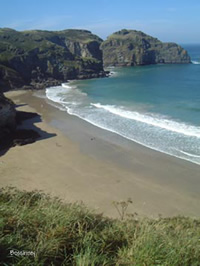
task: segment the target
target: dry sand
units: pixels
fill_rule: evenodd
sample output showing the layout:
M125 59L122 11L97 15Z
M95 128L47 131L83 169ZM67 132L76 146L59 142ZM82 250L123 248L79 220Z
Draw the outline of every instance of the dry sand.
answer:
M4 152L0 158L0 186L15 186L21 189L30 190L37 189L59 197L68 202L82 201L88 206L111 217L119 217L112 201L119 201L131 198L133 202L128 209L129 214L136 212L142 216L156 217L160 214L164 216L183 215L200 217L200 166L152 150L125 139L113 133L95 127L50 105L47 100L33 96L31 92L19 92L7 92L7 96L14 100L20 110L38 113L42 116L33 119L24 121L22 127L32 128L38 131L42 137L32 144L12 148Z

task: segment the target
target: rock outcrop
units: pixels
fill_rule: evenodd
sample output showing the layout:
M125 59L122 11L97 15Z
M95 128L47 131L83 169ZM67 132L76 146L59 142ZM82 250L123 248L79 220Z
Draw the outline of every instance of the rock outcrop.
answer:
M46 31L37 30L35 31L26 31L20 32L10 29L0 29L0 87L7 89L26 88L43 88L49 86L56 85L71 79L82 79L87 78L102 77L106 75L103 69L102 53L99 47L102 41L101 39L89 31L83 30Z
M186 50L185 50L180 46L174 43L164 43L155 38L145 34L141 31L129 30L123 30L116 32L108 37L106 41L101 44L101 48L103 52L103 60L105 67L110 65L115 66L134 66L139 65L160 64L158 63L167 64L177 64L190 63L191 60Z
M22 127L23 121L28 119L32 119L40 116L36 113L33 113L18 111L15 110L15 105L12 101L7 98L0 91L0 157L5 152L11 147L18 145L24 145L35 142L35 141L41 137L39 133L37 128L34 125L34 121L31 129L24 128ZM56 134L50 134L41 130L39 131L43 134L44 133L46 138L54 135ZM34 129L36 128L37 130Z
M14 103L10 100L5 97L1 92L0 95L0 148L3 141L4 137L6 137L14 131L16 126L16 112L14 107Z
M72 79L80 79L102 77L107 76L108 73L103 69L103 65L126 66L144 65L162 63L168 64L179 63L190 63L190 58L187 52L181 47L174 43L163 43L157 39L138 31L130 30L122 30L111 35L104 41L97 36L86 30L44 31L40 30L24 31L20 32L10 29L5 28L0 30L0 89L7 90L20 88L41 89L49 86L58 85Z

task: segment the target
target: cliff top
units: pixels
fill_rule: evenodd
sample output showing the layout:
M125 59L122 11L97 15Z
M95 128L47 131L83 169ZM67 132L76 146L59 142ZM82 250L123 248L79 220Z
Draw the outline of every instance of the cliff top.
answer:
M140 31L123 29L108 36L107 40L101 44L101 48L103 52L103 56L104 66L108 65L121 66L145 65L150 64L164 63L171 64L190 63L191 60L186 50L185 50L179 45L175 43L171 42L162 42L156 38L155 38Z
M79 42L85 44L95 41L99 43L103 41L97 36L93 34L89 31L83 30L78 30L72 29L60 31L46 31L40 30L18 31L7 28L0 28L0 61L5 61L2 59L18 54L23 54L24 52L28 52L36 48L41 50L48 49L56 46L57 49L62 49L65 41Z
M63 54L66 48L66 42L73 42L85 44L89 44L91 42L96 42L101 43L102 41L99 37L86 30L72 29L57 31L32 30L24 31L17 31L12 29L6 28L0 28L0 64L7 65L8 60L10 60L14 57L23 55L28 53L37 49L41 53L50 53L50 51L55 51L56 54Z
M163 43L160 40L145 33L141 31L133 30L122 29L122 30L115 32L109 36L108 36L106 41L104 42L114 39L121 40L136 41L136 42L140 39L144 39L152 42Z
M16 31L16 30L8 28L0 28L0 41L10 40L10 41L14 40L15 36L19 38L15 41L22 41L23 37L25 40L28 36L28 38L33 40L34 41L38 41L41 39L48 39L54 37L58 35L60 37L64 37L72 41L82 42L86 43L94 40L100 42L103 40L97 36L91 33L90 31L81 29L69 29L58 31L37 30Z

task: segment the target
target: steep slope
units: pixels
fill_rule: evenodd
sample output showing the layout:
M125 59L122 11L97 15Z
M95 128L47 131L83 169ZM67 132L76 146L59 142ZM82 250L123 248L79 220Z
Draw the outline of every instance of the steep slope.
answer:
M15 116L16 118L16 112L14 106L15 105L0 92L0 149L3 141L4 141L4 137L11 133L14 129L15 130L16 125L16 121Z
M128 30L123 29L123 30L114 33L108 37L106 41L101 44L101 48L103 52L103 60L105 66L111 65L118 66L126 66L143 65L163 63L168 64L172 64L176 63L180 64L185 63L190 63L190 58L186 50L185 50L180 46L174 43L163 43L157 39L145 34L142 31Z
M4 87L6 90L14 88L20 88L25 85L34 88L42 88L50 85L59 84L70 79L92 78L95 77L105 76L105 72L103 70L102 53L99 47L102 40L98 37L90 32L85 30L44 31L39 31L41 30L20 32L10 29L0 29L0 87Z

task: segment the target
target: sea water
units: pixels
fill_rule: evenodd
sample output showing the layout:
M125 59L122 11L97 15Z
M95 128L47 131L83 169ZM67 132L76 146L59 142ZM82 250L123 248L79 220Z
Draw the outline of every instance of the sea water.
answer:
M141 66L135 67L113 68L109 69L112 75L108 78L103 78L70 82L61 86L54 87L45 89L47 98L56 104L56 106L72 115L77 116L85 120L94 125L120 135L126 138L158 151L190 161L200 165L200 45L182 45L190 53L192 64L158 65Z

